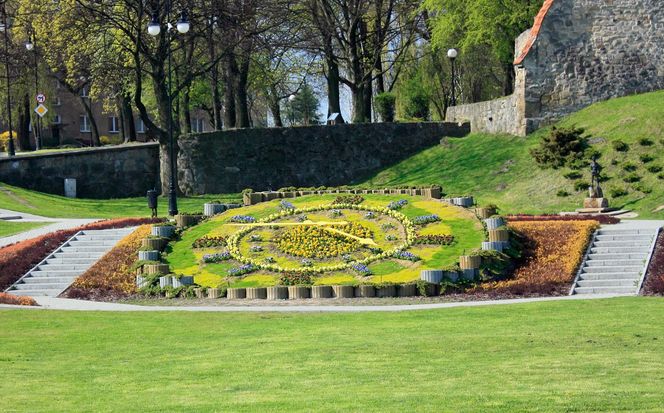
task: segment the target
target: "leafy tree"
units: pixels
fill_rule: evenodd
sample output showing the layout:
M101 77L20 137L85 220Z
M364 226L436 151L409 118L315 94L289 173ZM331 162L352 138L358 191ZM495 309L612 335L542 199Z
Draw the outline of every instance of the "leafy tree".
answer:
M393 93L387 92L379 94L375 97L376 108L383 122L394 122L395 111L396 95Z
M286 105L286 110L287 116L291 125L304 125L321 124L320 115L318 112L319 101L311 87L305 83L299 93L293 96Z
M423 6L430 16L429 21L431 28L433 46L442 51L446 50L451 47L461 48L461 57L465 54L472 54L475 49L487 47L500 64L503 72L503 93L507 95L513 93L514 72L513 68L514 54L514 42L517 36L531 26L534 17L542 5L543 0L424 0Z

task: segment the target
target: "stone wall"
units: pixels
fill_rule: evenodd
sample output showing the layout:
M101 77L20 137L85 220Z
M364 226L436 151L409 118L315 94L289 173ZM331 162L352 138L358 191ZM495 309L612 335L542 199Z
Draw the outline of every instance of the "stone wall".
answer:
M178 174L180 188L188 195L211 193L239 192L247 187L259 191L291 186L301 187L322 186L334 186L348 184L365 177L387 166L395 164L420 151L438 144L442 137L462 137L470 132L469 124L433 123L400 123L354 124L289 128L247 129L188 135L179 139Z
M98 199L119 198L144 195L148 189L159 188L159 156L157 143L146 143L125 146L85 149L35 155L21 155L14 158L0 158L0 182L33 190L60 195L64 195L64 179L69 178L77 179L77 197Z
M516 58L517 82L514 95L501 100L514 100L517 113L513 122L501 121L496 125L485 121L499 108L506 119L512 109L499 101L490 104L466 105L451 109L447 115L447 121L474 120L473 129L478 131L514 133L515 128L522 136L596 102L612 98L664 89L664 2L657 0L546 0L531 29L520 36L516 42Z
M518 100L515 94L507 97L490 101L480 102L472 104L462 105L448 108L446 115L448 120L470 122L472 132L507 133L518 135L520 133L519 124L514 120L518 118L517 104Z

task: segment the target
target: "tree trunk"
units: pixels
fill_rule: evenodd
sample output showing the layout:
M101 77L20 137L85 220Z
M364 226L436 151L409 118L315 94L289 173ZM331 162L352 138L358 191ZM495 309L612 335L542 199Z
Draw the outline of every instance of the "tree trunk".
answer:
M84 107L85 111L90 122L91 128L91 146L97 147L101 145L99 137L99 133L97 124L92 110L91 103L91 98L81 97L79 99Z
M234 85L237 74L237 67L233 53L229 52L224 61L225 65L223 74L224 88L224 127L227 129L231 129L236 127L236 117L235 94Z
M131 105L130 96L129 94L123 94L121 101L121 107L124 119L123 123L125 127L125 142L133 142L137 141L136 128L135 129L134 117Z
M352 119L353 123L363 123L367 122L366 114L365 109L365 93L363 84L359 84L352 88L352 103L353 117Z
M212 107L213 115L213 121L215 130L220 130L223 128L222 115L222 111L221 96L218 85L219 81L218 65L216 64L212 67L211 80L211 86L213 94L213 103Z
M190 87L187 86L184 90L183 97L183 102L184 129L184 133L189 134L192 132L191 125L191 119L190 96Z
M328 118L333 113L341 113L340 102L340 77L338 64L333 57L327 59L327 78L328 100Z
M505 63L503 67L504 73L504 79L503 92L505 96L511 95L514 91L514 86L515 76L514 67L512 63Z
M278 97L278 93L273 86L269 92L267 98L269 109L272 115L275 127L283 127L283 119L282 121L280 102Z
M237 124L238 128L247 128L251 126L247 87L249 71L249 59L245 56L239 68L235 86L236 96Z
M23 98L22 106L19 111L18 117L17 140L17 149L21 151L29 151L32 149L30 143L30 134L29 130L30 124L30 116L31 112L30 107L30 99L28 94L26 93ZM33 127L33 131L37 131L36 121Z

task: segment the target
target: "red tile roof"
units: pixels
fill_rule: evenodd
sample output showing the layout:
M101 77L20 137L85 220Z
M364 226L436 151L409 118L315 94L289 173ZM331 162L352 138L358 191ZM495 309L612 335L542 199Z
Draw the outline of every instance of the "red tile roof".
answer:
M544 4L535 18L534 24L526 41L522 49L517 57L514 62L515 66L521 64L531 49L537 38L540 32L541 26L546 16L553 4L555 0L545 0Z

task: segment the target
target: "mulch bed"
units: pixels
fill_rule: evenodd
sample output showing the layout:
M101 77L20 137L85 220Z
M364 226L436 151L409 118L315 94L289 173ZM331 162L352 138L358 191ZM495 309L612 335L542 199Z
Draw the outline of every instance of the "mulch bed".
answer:
M645 295L664 295L664 231L659 234L653 255L649 264L647 274L642 293Z

